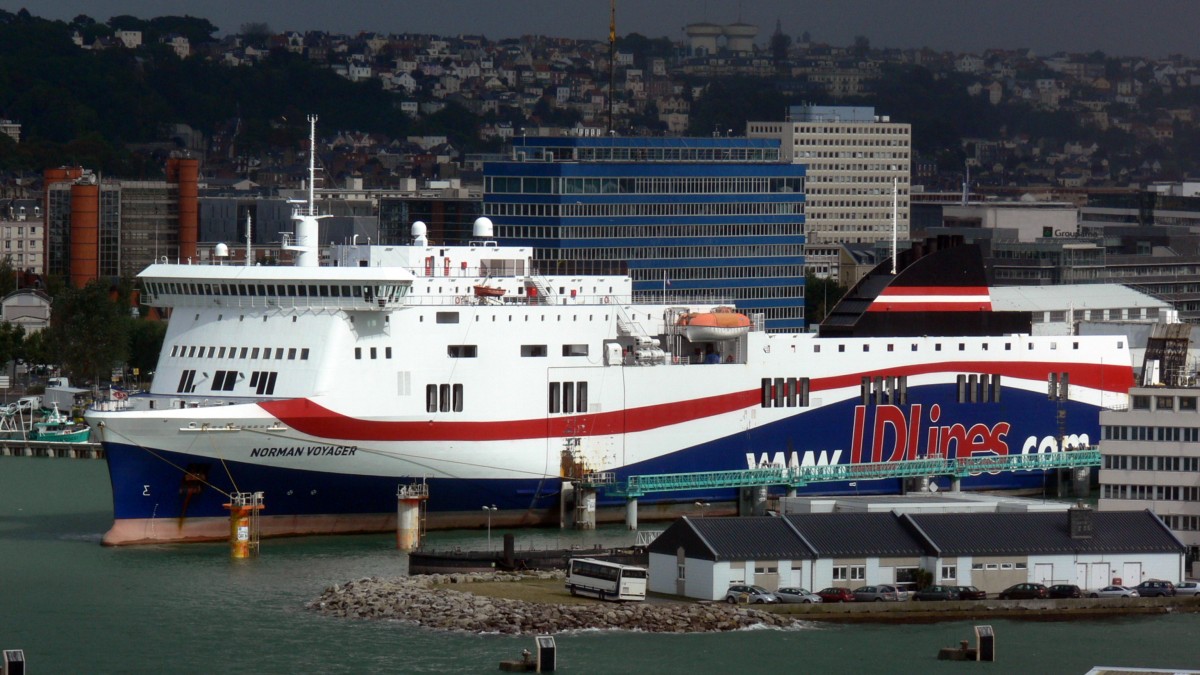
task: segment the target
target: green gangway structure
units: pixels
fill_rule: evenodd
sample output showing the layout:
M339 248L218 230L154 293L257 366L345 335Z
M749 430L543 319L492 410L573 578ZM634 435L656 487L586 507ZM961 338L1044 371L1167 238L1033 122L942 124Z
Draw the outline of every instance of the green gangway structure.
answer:
M752 469L671 474L631 475L620 481L612 471L587 474L581 482L582 487L598 490L613 496L622 496L632 500L649 493L724 488L740 488L779 485L796 488L816 483L947 476L958 480L974 474L1019 471L1069 469L1101 466L1101 456L1097 446L1058 452L1005 455L981 455L951 458L938 457L889 462L806 466L774 466Z

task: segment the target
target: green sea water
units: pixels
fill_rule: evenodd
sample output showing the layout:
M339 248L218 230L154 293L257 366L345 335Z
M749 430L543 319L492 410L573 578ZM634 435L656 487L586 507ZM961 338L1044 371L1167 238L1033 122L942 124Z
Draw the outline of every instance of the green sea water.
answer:
M231 562L226 545L167 545L116 549L99 546L100 538L111 522L110 489L102 461L0 457L0 649L24 649L28 673L498 673L498 661L516 658L533 638L436 632L399 623L333 619L306 611L303 606L329 585L363 577L402 575L406 563L389 535L302 538L264 541L258 559ZM989 622L997 629L997 663L937 662L937 650L971 637L974 622L892 626L813 626L791 631L753 630L727 634L665 635L599 631L557 635L559 673L741 673L762 672L843 673L1083 673L1095 665L1200 669L1200 615L1182 615L1083 622ZM627 534L615 528L585 535L546 529L517 532L519 544L551 547L619 542ZM431 534L440 547L485 548L488 536L482 530ZM492 543L498 547L501 530L494 530Z

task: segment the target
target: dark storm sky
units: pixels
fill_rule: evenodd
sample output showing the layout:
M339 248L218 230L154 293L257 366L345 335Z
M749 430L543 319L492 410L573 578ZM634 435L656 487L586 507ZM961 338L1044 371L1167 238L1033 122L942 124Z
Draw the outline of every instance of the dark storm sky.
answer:
M1162 56L1173 53L1200 56L1200 0L617 0L617 34L637 32L653 37L681 38L683 25L693 22L733 23L739 19L759 26L761 44L780 19L785 32L795 37L808 30L816 41L849 46L856 35L865 35L874 47L930 47L941 50L980 52L988 48L1031 48L1043 56L1059 51L1087 52L1101 50L1111 55ZM102 21L122 13L144 18L172 14L209 18L223 33L236 32L245 22L265 22L275 31L316 29L342 33L377 32L477 33L494 39L530 34L606 39L609 20L608 0L295 0L0 0L0 9L15 11L26 6L35 16L68 20L81 13Z

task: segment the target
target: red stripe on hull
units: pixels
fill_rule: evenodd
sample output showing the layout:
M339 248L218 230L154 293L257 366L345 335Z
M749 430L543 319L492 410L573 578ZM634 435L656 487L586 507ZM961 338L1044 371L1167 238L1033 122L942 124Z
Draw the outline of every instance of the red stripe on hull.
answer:
M258 403L261 408L297 431L314 437L350 441L499 441L570 436L591 436L638 432L670 426L757 406L761 400L761 390L755 389L716 396L603 413L507 421L463 422L400 422L357 419L333 411L304 398ZM1114 393L1126 393L1133 384L1133 372L1128 366L1031 362L989 362L950 361L903 366L824 378L814 378L810 384L813 392L858 386L865 376L909 376L944 372L993 374L1025 380L1045 381L1050 372L1070 372L1071 384Z

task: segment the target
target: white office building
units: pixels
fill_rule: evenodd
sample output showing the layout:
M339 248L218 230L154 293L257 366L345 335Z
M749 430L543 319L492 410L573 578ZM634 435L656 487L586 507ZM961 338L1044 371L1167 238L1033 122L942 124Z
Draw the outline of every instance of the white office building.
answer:
M911 169L911 124L892 122L887 116L877 116L872 107L822 106L792 106L785 122L747 122L747 137L780 139L782 157L807 166L805 195L806 235L805 255L809 269L819 276L837 276L838 244L890 241L893 233L893 186L896 193L897 238L903 242L909 235L909 200Z

